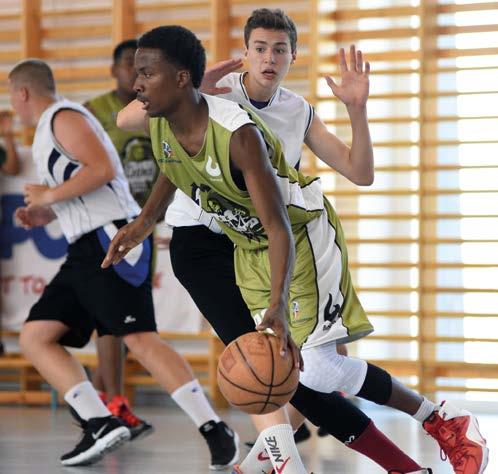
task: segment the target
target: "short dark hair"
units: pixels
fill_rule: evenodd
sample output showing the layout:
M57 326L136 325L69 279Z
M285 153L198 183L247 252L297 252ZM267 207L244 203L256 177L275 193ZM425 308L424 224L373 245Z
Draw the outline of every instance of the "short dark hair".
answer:
M160 26L145 33L138 39L138 48L150 48L159 49L166 60L177 67L186 69L189 71L192 83L195 88L199 88L204 75L206 60L206 55L205 50L200 41L193 32L181 26Z
M297 31L293 20L280 9L275 9L261 8L253 11L246 23L244 29L244 39L246 47L248 47L250 35L254 29L261 28L280 31L284 31L288 34L292 52L295 53L297 46Z
M23 86L28 86L38 94L41 95L54 94L56 91L56 85L52 70L47 63L39 59L33 58L35 59L27 59L16 64L10 72L8 76L13 84Z
M138 41L135 39L131 39L123 41L116 46L113 51L113 63L117 63L126 49L131 49L136 50L138 47Z

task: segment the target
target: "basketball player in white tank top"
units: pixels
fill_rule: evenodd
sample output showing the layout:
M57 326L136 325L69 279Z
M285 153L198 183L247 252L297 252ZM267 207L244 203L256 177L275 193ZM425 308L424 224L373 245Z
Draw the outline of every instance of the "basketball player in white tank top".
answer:
M116 149L98 121L81 105L58 98L51 68L41 60L32 59L21 62L9 73L9 91L12 105L24 125L37 126L33 144L33 154L41 184L27 184L25 191L26 206L16 210L16 217L25 228L45 225L57 217L69 245L67 259L31 310L21 332L20 343L22 351L39 372L65 399L81 419L84 436L75 448L61 458L62 465L81 465L96 462L107 452L117 447L130 437L130 432L119 419L112 416L87 378L84 369L63 346L84 347L94 329L122 337L129 349L196 424L211 450L211 469L225 469L238 460L237 435L222 422L211 407L186 361L175 351L160 339L155 325L151 286L151 243L149 239L140 244L128 260L105 270L100 267L110 241L120 227L141 211L130 192Z

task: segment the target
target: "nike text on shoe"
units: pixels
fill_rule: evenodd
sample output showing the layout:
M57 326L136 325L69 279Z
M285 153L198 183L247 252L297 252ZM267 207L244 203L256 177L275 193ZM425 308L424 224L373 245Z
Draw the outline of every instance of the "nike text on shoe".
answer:
M61 457L61 463L66 466L88 465L97 462L107 453L113 451L119 447L125 442L130 439L130 432L118 418L111 416L99 418L92 418L87 421L83 429L83 435L80 441L74 449Z
M207 442L211 455L210 470L224 470L234 465L239 460L239 440L238 435L223 422L208 421L198 429Z
M424 428L439 444L442 454L442 459L448 458L456 474L482 474L487 466L488 460L489 450L486 445L486 441L481 434L479 428L477 420L469 411L462 410L447 402L443 402L423 423Z
M110 412L115 416L119 418L124 422L125 426L129 428L131 435L131 440L133 441L148 436L154 432L154 428L151 424L135 415L132 411L126 397L119 395L115 395L112 400L107 403L107 406Z

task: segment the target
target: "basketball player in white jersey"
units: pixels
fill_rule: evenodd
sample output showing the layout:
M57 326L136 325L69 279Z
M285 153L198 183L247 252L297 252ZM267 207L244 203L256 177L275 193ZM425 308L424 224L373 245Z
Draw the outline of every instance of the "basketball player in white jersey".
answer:
M192 419L204 437L211 452L211 470L223 469L237 461L238 456L237 437L214 412L184 359L159 338L156 328L151 288L151 240L146 240L122 263L105 270L99 266L116 231L141 210L132 197L116 149L100 124L87 109L76 103L58 98L51 68L41 60L32 59L18 63L9 74L9 91L12 105L24 125L36 127L32 151L41 184L27 184L25 190L26 206L16 210L16 218L27 228L45 225L57 218L69 245L67 259L31 310L21 332L20 343L22 351L44 378L60 393L81 419L84 435L76 447L61 458L62 465L84 465L96 462L107 452L116 448L130 437L130 432L118 418L113 417L87 378L83 368L63 346L84 347L93 331L120 336L142 364Z

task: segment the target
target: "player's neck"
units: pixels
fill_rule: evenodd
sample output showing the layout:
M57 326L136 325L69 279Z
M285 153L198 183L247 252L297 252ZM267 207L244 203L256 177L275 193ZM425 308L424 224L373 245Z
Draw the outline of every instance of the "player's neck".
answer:
M243 80L244 86L250 99L260 102L268 102L272 97L280 85L278 82L273 88L265 87L259 83L253 78L255 77L248 72L244 75Z
M114 93L120 101L121 102L125 105L129 104L130 102L136 98L136 94L135 92L129 93L131 92L118 88L114 91Z
M34 102L32 106L32 111L33 123L36 125L42 115L49 107L61 98L56 95L52 96L38 96Z
M186 100L183 101L172 113L165 117L168 121L171 129L179 143L183 146L189 155L193 156L197 154L204 141L204 138L208 123L209 111L206 101L198 91L194 89L194 94ZM193 116L196 120L191 120Z

